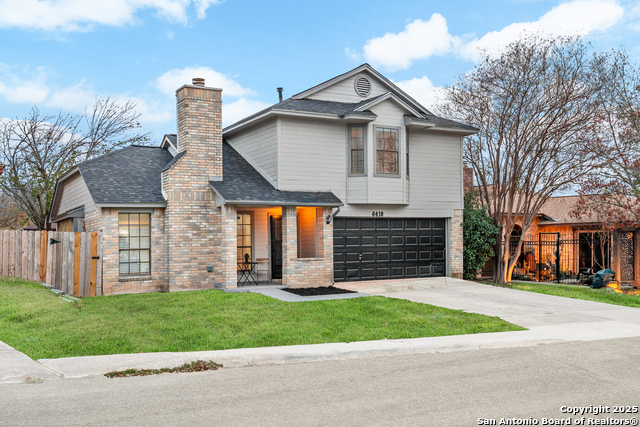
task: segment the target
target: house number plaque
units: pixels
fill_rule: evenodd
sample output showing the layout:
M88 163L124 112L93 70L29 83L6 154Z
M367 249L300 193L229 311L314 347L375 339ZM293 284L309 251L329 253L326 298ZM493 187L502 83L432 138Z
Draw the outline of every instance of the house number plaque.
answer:
M382 217L384 216L384 212L382 211L372 211L372 217Z

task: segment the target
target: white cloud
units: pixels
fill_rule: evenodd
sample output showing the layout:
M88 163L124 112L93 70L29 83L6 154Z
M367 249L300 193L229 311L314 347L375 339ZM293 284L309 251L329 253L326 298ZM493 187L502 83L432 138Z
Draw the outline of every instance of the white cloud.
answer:
M345 48L345 53L348 58L354 61L360 62L360 55L356 50L349 48Z
M118 95L113 98L118 100L120 104L124 104L128 101L132 101L135 102L136 106L135 110L140 114L140 122L145 123L166 123L175 119L175 104L168 105L167 103L153 100L146 96L140 96Z
M51 96L46 100L45 105L49 107L62 109L73 112L83 112L87 106L91 105L95 100L96 95L94 91L86 88L84 83L78 83L78 84L65 88L59 89L53 92Z
M444 100L444 88L442 87L435 86L427 76L423 76L422 78L414 78L409 80L393 82L421 104L429 109L433 109L439 103Z
M205 85L209 87L215 87L223 89L222 96L239 97L255 94L252 90L242 87L239 83L225 75L214 70L208 67L187 67L180 69L174 69L165 73L156 79L155 86L165 94L173 96L176 90L183 85L192 83L192 78L199 77L205 79Z
M486 50L489 55L496 55L510 43L515 41L526 33L530 34L541 33L549 35L571 35L584 36L594 31L604 31L619 22L624 16L624 9L614 0L579 0L558 5L545 14L538 21L514 23L498 31L490 32L465 44L460 50L462 57L475 61L481 59L481 50Z
M364 47L364 55L367 61L375 65L380 65L390 70L408 69L414 60L425 59L434 55L445 55L451 52L459 43L459 39L449 34L446 19L438 13L434 13L428 21L416 20L406 25L405 30L397 34L388 33L381 37L376 37L368 40Z
M28 80L21 79L15 76L11 75L0 76L0 94L4 96L9 102L16 103L23 103L34 104L43 102L47 97L50 91L46 84L46 77L43 71L39 70L38 76L32 79Z
M197 12L197 18L200 19L204 19L206 16L206 11L209 7L211 5L219 4L223 1L219 0L194 0Z
M250 115L268 107L272 105L271 104L255 100L249 100L243 98L228 104L224 103L222 109L222 122L223 126L228 126Z
M144 9L154 10L156 14L172 21L187 23L187 10L191 4L192 0L43 0L0 0L0 27L16 27L52 31L88 31L95 25L121 26L135 21L137 12ZM207 9L210 5L221 3L217 0L193 0L193 4L196 9L198 19L205 18Z

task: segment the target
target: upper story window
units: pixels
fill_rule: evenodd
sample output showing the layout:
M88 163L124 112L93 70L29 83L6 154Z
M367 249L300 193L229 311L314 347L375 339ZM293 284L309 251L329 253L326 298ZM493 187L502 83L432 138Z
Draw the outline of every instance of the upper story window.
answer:
M118 217L119 219L119 272L120 276L150 275L150 213L124 213L120 212Z
M353 125L348 128L350 157L350 174L365 174L365 125Z
M381 174L398 174L398 129L394 128L388 128L378 127L376 130L376 173Z

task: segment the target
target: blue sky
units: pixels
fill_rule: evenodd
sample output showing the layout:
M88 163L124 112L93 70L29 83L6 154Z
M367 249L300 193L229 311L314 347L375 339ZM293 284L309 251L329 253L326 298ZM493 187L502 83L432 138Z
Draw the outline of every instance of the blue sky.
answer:
M640 62L640 5L637 1L617 0L541 1L530 0L466 1L325 1L321 2L213 0L0 0L0 118L22 118L36 104L44 113L80 112L98 95L137 101L143 127L159 141L163 133L175 133L175 90L193 77L204 77L208 86L223 87L223 121L225 125L278 101L276 87L283 86L286 98L367 61L426 106L432 105L441 87L446 86L475 65L480 47L496 55L502 46L518 37L523 31L582 35L599 51L624 46L635 60Z

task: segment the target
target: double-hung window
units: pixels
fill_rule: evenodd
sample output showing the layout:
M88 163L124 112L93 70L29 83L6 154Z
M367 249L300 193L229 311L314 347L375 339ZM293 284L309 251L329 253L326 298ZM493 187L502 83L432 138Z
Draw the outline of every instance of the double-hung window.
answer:
M361 174L365 174L365 146L366 136L365 125L351 125L348 129L350 157L350 174L354 175Z
M376 173L379 174L398 175L398 162L399 132L397 128L376 127Z
M120 276L129 276L150 275L150 213L119 213L119 272Z

